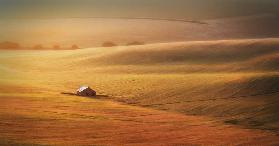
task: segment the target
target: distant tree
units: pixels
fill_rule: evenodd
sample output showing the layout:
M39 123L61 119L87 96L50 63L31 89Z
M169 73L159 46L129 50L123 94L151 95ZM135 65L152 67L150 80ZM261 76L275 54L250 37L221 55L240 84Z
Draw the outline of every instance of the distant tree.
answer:
M130 42L126 44L127 46L136 45L144 45L144 42L134 41L132 42Z
M60 45L53 45L53 49L61 49Z
M4 42L0 43L0 48L3 49L20 49L21 47L18 43L6 41L7 42Z
M78 46L75 44L71 46L71 49L80 49L79 46Z
M105 42L101 45L104 47L111 47L116 46L118 45L113 42L109 41Z
M33 49L40 50L44 49L44 47L40 44L38 44L34 46Z

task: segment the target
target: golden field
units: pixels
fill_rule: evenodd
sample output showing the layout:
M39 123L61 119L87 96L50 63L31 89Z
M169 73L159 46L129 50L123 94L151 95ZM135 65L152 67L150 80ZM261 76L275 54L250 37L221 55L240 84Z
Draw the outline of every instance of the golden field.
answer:
M279 38L267 38L265 39L250 39L207 41L197 41L164 43L135 46L122 46L106 48L91 48L75 50L53 51L31 51L25 50L10 51L0 50L0 98L1 102L0 111L0 145L128 145L278 145L279 113L277 109L279 105L279 75L278 71L279 59ZM82 85L88 85L95 89L99 95L97 99L60 94L64 92L74 92Z

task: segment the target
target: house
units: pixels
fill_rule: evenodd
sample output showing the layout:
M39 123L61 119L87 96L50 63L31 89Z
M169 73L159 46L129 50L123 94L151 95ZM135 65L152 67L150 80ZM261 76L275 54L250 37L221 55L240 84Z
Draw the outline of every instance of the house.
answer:
M80 96L84 96L91 97L96 96L96 91L95 91L89 87L87 86L81 86L77 91L76 95Z

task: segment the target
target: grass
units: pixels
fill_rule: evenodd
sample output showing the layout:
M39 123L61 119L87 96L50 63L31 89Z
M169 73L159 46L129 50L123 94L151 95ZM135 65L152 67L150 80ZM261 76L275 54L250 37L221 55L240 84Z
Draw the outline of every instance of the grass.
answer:
M8 140L2 139L1 138L0 143L1 145L4 146L44 146L42 145L28 143L19 143Z
M163 145L161 144L172 145L179 143L192 145L265 144L278 144L278 138L274 133L279 131L268 132L261 129L278 129L278 92L278 70L262 69L248 67L251 60L268 56L273 53L277 53L277 39L264 39L262 40L242 40L207 42L199 42L147 45L128 47L112 47L110 51L100 48L65 51L19 51L15 52L1 51L0 60L0 98L1 102L0 113L0 136L5 137L12 137L15 142L48 145L87 145L91 144L102 145ZM96 99L64 95L60 93L73 93L80 85L89 85L101 95L108 95L104 98ZM216 62L209 62L205 59L199 60L198 52L192 51L202 46L208 49L201 49L207 54L217 57ZM242 51L246 46L250 50L255 50L253 55ZM237 59L222 57L226 54L234 53ZM177 59L171 59L166 62L160 62L168 58L175 58L180 54ZM190 53L195 58L187 59ZM252 44L256 44L254 48L249 48ZM140 58L129 57L135 55Z
M235 119L231 119L233 120L228 120L224 122L226 123L235 125L239 124L239 121Z

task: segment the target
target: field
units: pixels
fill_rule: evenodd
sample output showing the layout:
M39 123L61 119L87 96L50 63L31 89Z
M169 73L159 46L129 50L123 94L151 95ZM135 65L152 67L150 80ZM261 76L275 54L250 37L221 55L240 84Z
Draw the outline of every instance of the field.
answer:
M279 67L279 39L275 38L265 39L249 39L210 41L200 41L165 43L136 46L122 46L107 48L92 48L75 50L53 51L18 51L1 50L0 59L0 145L126 145L275 145L279 145L279 113L277 109L279 105ZM89 98L60 94L64 92L74 93L82 85L89 85L99 93L98 98Z

